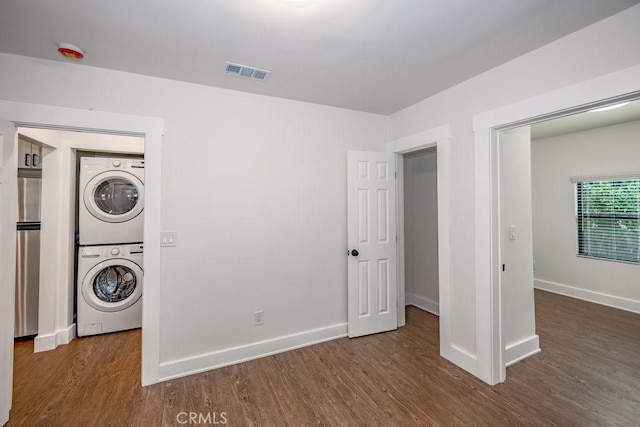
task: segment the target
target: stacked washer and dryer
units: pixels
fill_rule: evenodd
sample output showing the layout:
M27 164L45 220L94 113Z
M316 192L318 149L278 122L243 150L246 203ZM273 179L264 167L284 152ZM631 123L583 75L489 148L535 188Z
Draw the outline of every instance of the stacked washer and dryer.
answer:
M86 336L114 332L141 327L142 318L143 258L144 160L138 158L116 157L80 157L78 195L78 222L77 297L77 336Z

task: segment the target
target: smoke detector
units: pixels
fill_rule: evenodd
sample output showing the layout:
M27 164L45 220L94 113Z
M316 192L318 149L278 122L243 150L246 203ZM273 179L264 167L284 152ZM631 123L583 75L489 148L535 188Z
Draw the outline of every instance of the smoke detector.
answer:
M228 62L226 62L226 66L225 73L231 75L252 79L256 80L263 81L271 74L271 71Z
M74 60L82 60L84 57L84 53L82 49L72 44L68 43L58 43L57 47L58 52L67 59Z

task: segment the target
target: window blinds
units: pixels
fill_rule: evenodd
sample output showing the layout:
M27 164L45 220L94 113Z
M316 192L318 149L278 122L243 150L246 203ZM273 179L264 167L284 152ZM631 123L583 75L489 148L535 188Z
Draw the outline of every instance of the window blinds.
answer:
M577 255L622 261L640 263L639 253L640 233L639 227L640 221L640 178L631 179L576 180L576 207L578 234Z

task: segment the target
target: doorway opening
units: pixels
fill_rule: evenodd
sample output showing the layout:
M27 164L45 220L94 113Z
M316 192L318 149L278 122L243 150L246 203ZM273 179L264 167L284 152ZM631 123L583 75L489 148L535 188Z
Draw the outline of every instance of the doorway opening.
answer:
M77 267L79 243L78 212L82 204L79 195L79 168L81 156L98 155L138 158L144 154L144 139L140 137L36 128L18 127L18 134L44 146L42 158L42 206L41 257L38 263L41 274L40 287L36 279L35 287L39 297L35 305L38 321L34 343L34 352L52 350L61 344L67 344L77 336L83 336L85 332L77 327L77 303L80 289L77 285ZM142 247L142 228L140 223L140 235L116 242L108 239L97 243L105 244L116 243L121 246L127 243L137 243ZM144 188L140 188L141 194L134 197L142 203ZM128 234L132 227L126 225L121 229ZM16 303L20 299L17 292ZM25 307L31 310L35 307Z
M18 238L18 278L29 272L38 272L35 280L16 287L15 322L18 327L22 317L35 311L35 329L29 329L29 336L21 336L25 333L16 326L16 342L12 348L15 371L15 384L27 383L32 372L24 369L34 357L54 370L64 350L54 351L60 345L67 345L78 336L85 336L86 325L90 320L101 327L94 335L141 327L141 311L144 282L142 268L143 245L142 222L137 235L130 239L138 242L119 242L113 245L111 240L104 240L101 245L89 247L79 245L79 210L83 205L82 194L79 190L81 156L114 156L119 159L136 159L143 164L144 142L143 137L28 127L17 127L18 141L26 140L41 147L38 184L42 191L38 193L37 206L39 259L23 259L20 244L22 239ZM92 294L84 292L88 281L100 285L109 302L89 311ZM91 339L90 345L104 346L116 351L131 352L130 348L117 348L120 341L101 335ZM29 402L36 400L32 387L13 387L13 401ZM30 154L18 155L18 177L28 172L23 161ZM132 265L130 276L125 282L117 273L122 265ZM111 189L104 203L123 203L118 199L118 189ZM131 201L140 201L140 210L144 208L144 187L140 185L139 192ZM123 251L115 256L111 250L139 247L139 256ZM95 278L88 278L87 265L97 266ZM85 263L79 253L87 248L93 251ZM115 301L114 296L128 291L127 298ZM140 355L140 339L138 330L135 352ZM26 207L31 204L24 198L17 203ZM35 293L35 301L22 298ZM30 354L44 352L37 356Z
M408 153L401 155L403 166L404 230L404 263L405 304L414 306L438 316L439 312L438 251L438 204L437 181L437 147L433 147Z
M497 138L499 160L500 204L501 285L504 352L504 362L507 367L540 351L536 331L535 298L548 299L542 293L550 292L638 313L640 309L640 296L633 287L640 277L637 269L640 219L638 181L640 174L636 159L640 156L637 135L640 130L640 101L630 99L623 102L615 101L597 108L588 108L571 115L500 131Z
M442 316L442 294L448 294L449 263L448 192L449 185L448 156L448 125L410 137L411 141L395 141L389 144L391 153L352 151L347 152L348 191L348 300L348 336L354 337L393 330L405 324L407 302ZM441 343L448 343L451 335L447 320L449 312L445 310L440 337ZM405 263L406 234L409 238L409 257ZM409 295L405 292L407 267L409 274ZM449 345L442 345L441 355L446 358ZM405 209L408 221L405 226Z
M388 150L397 154L398 188L402 191L398 191L398 267L398 301L406 301L405 292L405 228L404 224L403 155L425 149L436 150L437 214L437 237L438 307L440 339L440 355L470 372L474 372L477 364L476 359L465 350L452 344L450 265L451 254L450 245L451 226L450 222L451 214L450 200L451 176L451 135L450 126L447 124L393 141L388 144ZM405 310L398 310L398 326L405 325Z
M145 291L143 299L142 364L141 381L143 386L159 382L159 341L160 223L160 175L161 142L164 124L162 119L59 107L0 101L0 117L18 127L52 129L66 131L133 136L144 138L145 146L145 209L146 213L144 224L145 260ZM3 384L1 392L4 407L6 400L11 398L11 387L13 375L12 366L3 358ZM14 218L17 203L12 200L3 207L3 215ZM1 284L3 291L13 299L16 282L11 280ZM15 164L4 162L4 172L15 174L17 169ZM4 313L8 325L12 323L10 319L15 315L12 310ZM15 235L15 221L12 227L3 227L3 234L12 231ZM3 341L10 338L3 333ZM8 246L3 244L9 254ZM16 240L11 240L13 247Z
M602 106L638 98L640 91L638 84L640 69L634 67L597 78L544 95L509 105L474 116L475 152L475 211L476 293L479 297L476 306L478 319L484 319L477 329L478 356L477 375L492 385L506 380L502 310L500 246L501 228L499 218L500 211L498 153L498 132L502 130L539 122L597 108Z

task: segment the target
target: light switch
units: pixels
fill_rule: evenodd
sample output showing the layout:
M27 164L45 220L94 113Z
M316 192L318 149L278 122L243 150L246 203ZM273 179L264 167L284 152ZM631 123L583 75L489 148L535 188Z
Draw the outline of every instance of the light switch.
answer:
M509 240L516 240L516 227L514 226L509 226Z
M177 233L174 231L164 231L166 232L161 232L161 236L160 246L163 247L169 247L176 246L177 244Z

